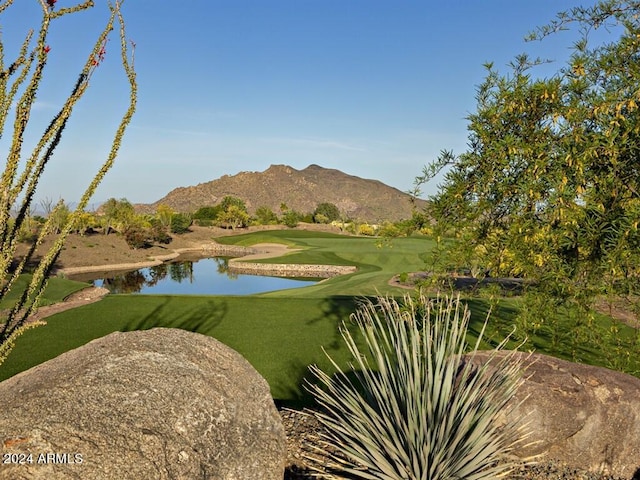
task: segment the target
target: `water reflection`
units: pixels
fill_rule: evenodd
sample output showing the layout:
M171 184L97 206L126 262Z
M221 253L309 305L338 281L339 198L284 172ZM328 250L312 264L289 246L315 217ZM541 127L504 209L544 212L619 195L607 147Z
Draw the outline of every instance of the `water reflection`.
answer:
M318 281L314 279L297 279L251 275L238 274L228 271L228 258L220 257L195 260L188 260L165 263L155 266L127 272L109 273L95 273L72 277L77 280L88 281L97 286L105 287L113 293L170 294L204 294L243 295L292 288L297 288L310 285Z

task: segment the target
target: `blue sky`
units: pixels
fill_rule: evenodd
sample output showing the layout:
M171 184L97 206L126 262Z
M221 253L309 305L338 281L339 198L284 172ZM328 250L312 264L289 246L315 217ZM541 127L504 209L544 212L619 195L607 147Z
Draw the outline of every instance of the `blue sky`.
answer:
M94 197L95 201L125 197L133 202L154 202L176 187L193 185L243 171L263 171L272 164L287 164L299 170L313 163L362 177L376 179L402 190L410 189L417 174L445 148L461 153L467 141L466 116L475 110L475 88L484 78L483 62L492 61L505 73L512 57L524 51L560 61L567 58L572 35L567 32L545 42L525 43L522 38L533 28L552 19L557 11L575 6L578 2L559 0L453 0L446 2L419 0L188 0L176 1L126 0L123 7L129 38L136 42L135 61L139 85L139 105L116 163ZM107 46L107 57L94 74L90 91L68 126L63 142L41 182L36 198L77 200L107 152L119 116L126 108L126 80L120 71L116 35ZM46 124L75 80L80 67L106 17L105 1L97 0L95 9L58 20L51 28L48 68L34 115L32 140ZM0 19L6 64L18 47L17 41L27 28L39 25L38 0L18 0ZM0 152L6 155L6 133L0 143ZM76 3L58 0L56 9ZM435 183L424 190L426 194L434 193Z

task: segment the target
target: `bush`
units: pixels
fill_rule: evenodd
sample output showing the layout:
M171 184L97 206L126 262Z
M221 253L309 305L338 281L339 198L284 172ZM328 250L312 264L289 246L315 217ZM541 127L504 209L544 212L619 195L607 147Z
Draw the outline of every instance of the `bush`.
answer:
M189 215L181 213L174 213L171 218L171 232L177 234L182 234L188 232L190 227L192 223L192 219Z
M314 223L314 219L312 214L311 213L307 213L305 214L301 214L300 217L300 221L306 223Z
M152 246L152 238L149 230L136 226L132 226L134 227L127 228L124 233L124 239L131 249L148 248Z
M262 225L276 225L278 222L278 217L268 206L262 206L257 208L255 213L255 217L257 224Z
M374 227L368 224L361 224L358 228L358 234L361 235L369 236L373 236L375 235L375 231Z
M300 214L292 210L289 210L284 213L282 217L282 221L287 227L291 228L295 228L301 220Z
M207 206L199 208L193 215L193 220L198 220L200 225L203 225L199 221L206 220L211 221L211 222L217 218L218 214L223 211L222 206L218 205L216 206Z
M340 219L340 212L338 208L335 204L326 202L318 204L316 208L313 213L313 218L316 223L330 223L333 221Z
M515 466L507 456L520 439L521 430L513 424L500 425L498 420L521 382L521 363L515 360L513 353L502 357L492 357L492 367L501 373L490 375L486 366L474 367L462 358L470 313L457 299L430 300L421 295L416 301L406 295L403 306L388 297L363 304L352 317L359 341L345 324L342 328L342 335L356 363L347 374L329 357L337 372L333 378L316 367L309 367L320 385L310 384L309 389L324 410L315 414L326 429L321 444L325 454L334 461L330 468L351 478L392 480L409 479L447 480L456 478L470 480L497 478ZM482 334L471 353L477 351ZM505 347L506 339L493 352ZM366 345L365 352L357 345Z
M168 233L166 227L159 223L152 224L151 233L153 241L162 244L168 244L172 242L172 237Z

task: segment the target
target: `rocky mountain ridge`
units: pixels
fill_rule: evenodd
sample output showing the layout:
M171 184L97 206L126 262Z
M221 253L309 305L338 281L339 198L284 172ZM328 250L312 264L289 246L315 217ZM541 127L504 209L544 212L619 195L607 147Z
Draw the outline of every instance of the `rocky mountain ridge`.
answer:
M293 210L303 213L312 212L319 203L327 202L335 204L346 217L363 221L378 222L385 220L395 221L411 217L413 207L424 208L424 200L416 199L414 204L410 195L376 180L362 178L312 164L301 171L286 165L272 165L264 172L241 172L235 175L225 175L215 180L193 186L175 188L160 200L149 205L137 205L138 210L144 212L153 212L161 203L181 212L192 212L203 206L211 206L217 204L227 195L238 197L244 200L250 213L254 213L257 208L264 206L271 208L275 213L280 214L282 204Z

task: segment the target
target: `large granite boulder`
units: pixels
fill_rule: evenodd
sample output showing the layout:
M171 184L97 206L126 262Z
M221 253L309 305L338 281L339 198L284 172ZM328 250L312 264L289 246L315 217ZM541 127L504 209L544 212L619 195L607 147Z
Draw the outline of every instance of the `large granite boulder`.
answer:
M279 480L283 478L286 449L284 428L266 382L241 355L210 337L175 329L158 328L153 330L110 334L0 383L0 452L4 461L0 464L0 479L156 479Z
M573 363L544 355L520 353L526 369L525 380L514 398L514 408L509 413L528 425L530 432L527 443L516 450L515 454L521 457L539 456L540 460L557 460L573 468L616 475L625 478L634 479L640 466L640 379L629 375L603 368ZM479 352L473 363L486 363L489 353Z

